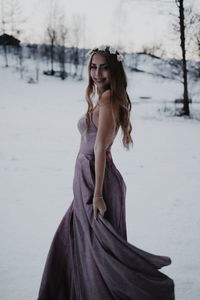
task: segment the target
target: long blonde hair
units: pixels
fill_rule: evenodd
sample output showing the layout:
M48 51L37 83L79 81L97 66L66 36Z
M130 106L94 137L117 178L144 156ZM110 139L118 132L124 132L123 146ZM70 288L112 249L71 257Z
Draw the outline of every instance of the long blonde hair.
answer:
M109 47L108 45L104 51L100 50L97 48L93 50L88 62L88 70L89 80L88 85L86 89L86 100L88 104L88 108L85 114L86 128L85 132L86 134L89 127L89 114L93 109L93 103L92 99L94 98L95 94L95 85L90 75L90 70L91 66L92 58L95 53L99 53L105 57L111 75L111 79L110 86L111 95L110 99L112 104L112 115L113 113L113 106L118 108L117 118L116 119L118 126L121 126L123 136L122 141L125 148L129 151L129 144L133 145L133 141L131 136L132 126L130 120L130 114L132 106L129 96L126 90L127 88L127 79L125 71L122 62L117 60L117 56L118 52L115 54L111 54L109 51Z

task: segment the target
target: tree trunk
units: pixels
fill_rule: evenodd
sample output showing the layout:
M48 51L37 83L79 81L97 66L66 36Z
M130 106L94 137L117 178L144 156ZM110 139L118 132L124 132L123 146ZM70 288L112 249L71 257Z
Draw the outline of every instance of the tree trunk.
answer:
M3 45L4 52L5 62L5 67L8 67L8 62L7 49L7 45Z
M179 6L178 4L179 10L180 28L181 49L182 51L182 62L183 76L184 92L183 96L184 100L183 105L183 115L190 115L189 105L188 92L187 73L187 63L186 58L185 39L185 32L184 15L184 11L183 0L178 0Z
M51 61L51 75L54 75L54 70L53 66L54 60L54 41L52 38L51 43L51 49L50 47L51 51L50 49Z

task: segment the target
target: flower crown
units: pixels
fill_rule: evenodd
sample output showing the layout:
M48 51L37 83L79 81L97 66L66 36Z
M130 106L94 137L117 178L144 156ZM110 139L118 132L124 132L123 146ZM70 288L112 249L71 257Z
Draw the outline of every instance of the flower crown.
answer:
M102 46L94 48L88 51L87 55L89 55L89 56L93 53L97 51L101 51L108 52L111 54L116 54L117 56L117 60L120 62L122 62L124 59L123 55L120 53L119 52L119 51L114 48L110 46L106 46L102 45Z

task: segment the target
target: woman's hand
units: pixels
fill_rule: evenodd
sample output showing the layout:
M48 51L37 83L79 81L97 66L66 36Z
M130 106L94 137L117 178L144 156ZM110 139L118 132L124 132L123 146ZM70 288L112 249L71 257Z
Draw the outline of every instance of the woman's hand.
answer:
M101 215L104 216L104 214L107 209L105 202L102 196L94 196L93 199L93 204L94 218L97 219L97 210L99 210Z

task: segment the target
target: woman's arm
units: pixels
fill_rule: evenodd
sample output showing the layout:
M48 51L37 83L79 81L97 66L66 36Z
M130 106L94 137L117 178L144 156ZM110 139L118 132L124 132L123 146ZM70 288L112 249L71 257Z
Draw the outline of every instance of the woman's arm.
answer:
M106 151L110 144L112 140L113 136L115 132L115 120L113 119L111 107L110 95L110 91L108 90L103 93L99 102L100 105L99 112L98 129L95 143L94 147L95 159L95 185L94 196L102 196L103 183L104 179L106 162Z

